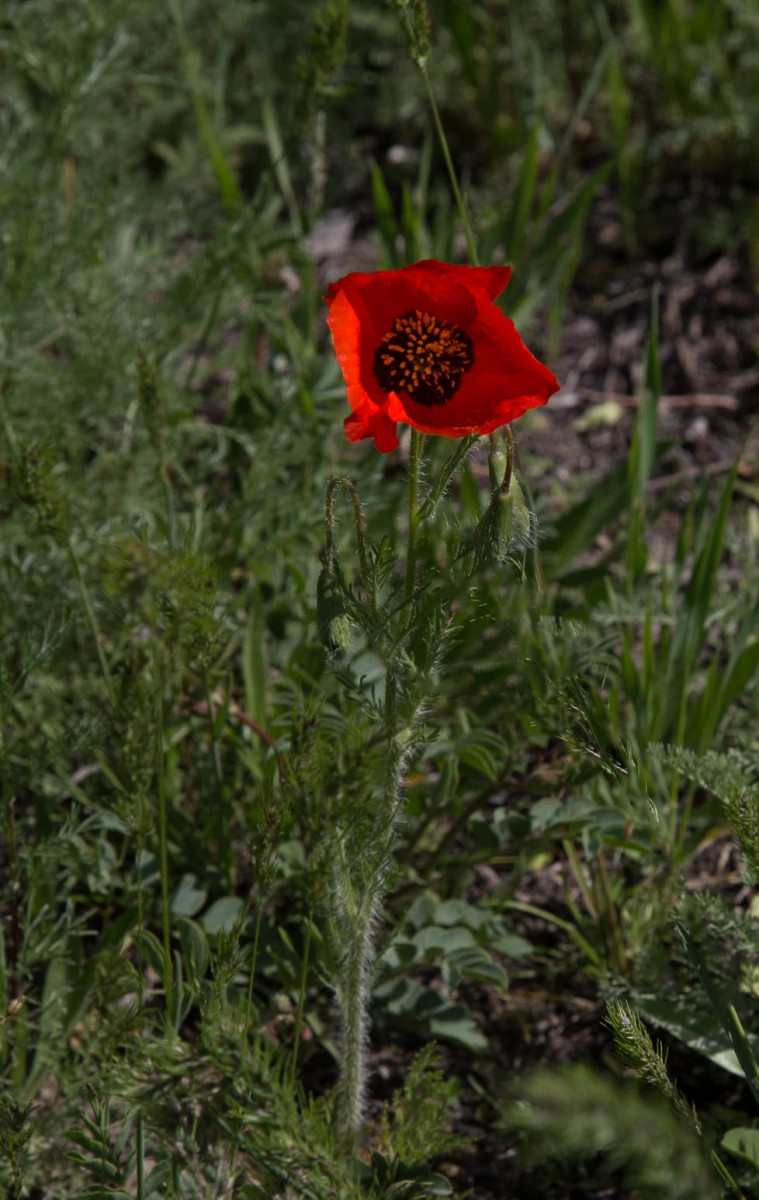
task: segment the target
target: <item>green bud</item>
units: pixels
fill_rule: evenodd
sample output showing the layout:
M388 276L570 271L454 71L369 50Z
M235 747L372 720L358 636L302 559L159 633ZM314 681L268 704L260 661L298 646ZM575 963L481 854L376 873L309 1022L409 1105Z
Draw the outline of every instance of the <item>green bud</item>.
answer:
M513 499L513 517L511 538L512 538L511 546L512 550L522 550L535 544L535 538L533 516L530 510L518 479L513 477L510 492Z
M509 554L530 545L532 541L532 528L531 515L518 480L513 476L509 492L502 492L499 488L492 496L488 508L475 529L473 537L473 569L477 571L499 562L505 561Z
M326 566L320 573L317 585L317 621L320 638L327 649L333 652L347 651L351 640L351 626L346 606L344 589L334 570Z
M506 558L510 549L513 520L513 502L511 493L504 493L499 490L493 494L489 505L474 531L473 541L474 569L478 571Z

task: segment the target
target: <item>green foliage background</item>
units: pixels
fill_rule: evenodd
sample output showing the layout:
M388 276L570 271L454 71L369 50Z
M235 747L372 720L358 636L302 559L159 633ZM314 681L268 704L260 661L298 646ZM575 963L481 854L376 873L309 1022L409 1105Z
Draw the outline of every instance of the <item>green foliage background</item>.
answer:
M327 479L348 472L365 503L377 588L392 591L404 468L342 438L344 393L323 322L324 265L309 255L307 235L336 206L351 212L387 267L424 255L460 256L458 229L418 72L408 58L393 5L289 0L215 4L13 2L0 13L0 770L3 818L0 983L0 1172L10 1196L218 1195L230 1183L236 1196L421 1196L450 1194L458 1140L448 1131L465 1087L461 1067L440 1073L427 1052L374 1124L371 1154L346 1158L333 1130L334 1018L324 896L338 828L358 837L381 762L378 665L359 629L346 660L330 660L317 638L315 603ZM695 491L667 565L651 563L649 478L662 453L656 438L658 360L654 319L629 467L615 468L581 503L537 495L538 546L453 595L446 575L487 504L487 490L470 465L441 505L423 550L430 609L413 646L413 678L429 689L429 711L409 768L408 803L375 991L376 1037L386 1046L437 1038L489 1086L482 995L507 999L511 979L582 978L593 996L627 996L682 1043L719 1061L736 1049L702 982L715 974L749 1032L756 1021L754 919L709 901L694 911L682 882L696 849L729 823L756 873L757 543L734 500L734 479ZM602 186L617 196L630 255L656 252L658 191L674 179L713 187L703 249L757 255L758 8L744 1L440 1L432 6L431 73L474 215L483 261L502 254L516 265L509 312L548 354L557 343L565 298L587 249L587 220ZM549 1121L540 1080L526 1094L532 1118L505 1122L546 1145L602 1157L614 1136L575 1134L562 1121L577 1094L648 1127L637 1100L581 1078L557 1082ZM526 873L558 860L572 882L555 911L514 898ZM682 1155L696 1154L675 1195L702 1195L704 1165L681 1124ZM513 926L525 910L558 935L547 956ZM355 549L347 504L337 534L345 586L355 581ZM629 1177L651 1188L672 1185L658 1151ZM683 924L704 936L695 967L670 920L676 904ZM710 1147L739 1119L720 1113L706 1131ZM496 872L492 890L471 889L474 868ZM497 1086L486 1127L506 1104ZM448 447L431 445L430 474Z

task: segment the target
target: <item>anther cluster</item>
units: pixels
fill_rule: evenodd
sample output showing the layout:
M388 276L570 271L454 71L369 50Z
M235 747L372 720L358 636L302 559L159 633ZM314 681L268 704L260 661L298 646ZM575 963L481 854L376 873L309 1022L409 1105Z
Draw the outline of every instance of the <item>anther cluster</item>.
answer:
M426 406L445 405L458 390L463 376L474 365L474 347L471 339L465 331L436 317L431 313L415 310L396 318L390 331L385 335L374 356L374 373L381 388L386 392L402 392L415 402Z

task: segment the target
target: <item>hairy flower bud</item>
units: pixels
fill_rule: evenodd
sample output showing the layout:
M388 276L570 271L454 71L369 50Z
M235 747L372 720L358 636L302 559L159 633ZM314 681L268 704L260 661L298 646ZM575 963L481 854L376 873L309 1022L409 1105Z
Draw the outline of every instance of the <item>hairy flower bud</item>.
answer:
M530 510L518 479L514 477L511 484L510 492L513 502L513 512L511 538L511 550L517 550L525 549L535 544L535 528L533 515Z
M319 634L323 644L331 653L342 652L348 649L351 639L351 627L346 602L345 591L333 568L326 566L320 573L317 585L317 605L316 609Z
M505 561L509 554L529 546L532 541L532 526L531 515L518 480L513 476L509 492L504 492L499 489L493 493L489 506L475 529L473 537L473 568L477 571L499 562Z

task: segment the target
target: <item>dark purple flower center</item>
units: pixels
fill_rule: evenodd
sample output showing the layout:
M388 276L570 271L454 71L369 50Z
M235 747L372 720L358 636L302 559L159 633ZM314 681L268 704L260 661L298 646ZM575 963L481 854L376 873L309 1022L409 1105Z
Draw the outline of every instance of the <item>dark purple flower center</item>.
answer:
M403 392L412 400L424 406L445 405L459 389L463 376L474 365L474 348L472 340L464 330L446 322L427 312L415 310L395 318L391 329L384 337L374 355L374 373L381 389L386 392Z

